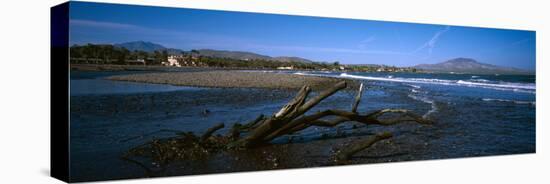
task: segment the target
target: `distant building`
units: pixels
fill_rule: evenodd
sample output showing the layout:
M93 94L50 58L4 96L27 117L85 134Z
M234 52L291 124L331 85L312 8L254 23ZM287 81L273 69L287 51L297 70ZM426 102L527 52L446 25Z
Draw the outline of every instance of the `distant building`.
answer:
M180 62L179 64L178 59L183 58L180 56L176 56L173 55L169 56L166 62L162 62L162 64L166 66L170 66L181 67Z
M277 69L282 70L292 70L293 68L293 66L286 66L284 67L277 67Z

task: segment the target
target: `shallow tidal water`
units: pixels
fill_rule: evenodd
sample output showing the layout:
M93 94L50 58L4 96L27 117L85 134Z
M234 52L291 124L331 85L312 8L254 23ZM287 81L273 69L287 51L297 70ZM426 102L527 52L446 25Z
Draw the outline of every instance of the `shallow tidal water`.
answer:
M354 140L385 131L393 132L394 138L376 143L373 147L359 153L352 158L351 163L372 163L512 154L535 153L535 101L534 76L493 76L418 74L343 73L300 72L296 75L321 75L351 78L363 81L367 85L358 112L367 112L384 108L402 108L409 109L437 123L430 126L407 123L389 127L371 126L349 123L333 128L309 128L299 134L274 140L275 145L252 150L220 153L202 161L176 163L164 169L159 168L155 176L183 175L287 168L313 167L335 165L330 157L337 149ZM296 92L284 90L201 88L113 81L104 80L103 77L136 72L71 72L70 124L71 177L76 181L82 181L147 177L148 173L138 166L120 159L121 155L129 149L153 139L174 136L174 130L201 133L213 125L222 122L227 125L219 133L226 133L233 123L243 123L255 119L259 114L270 115L278 110L292 98ZM350 109L356 91L338 91L309 112L326 109Z

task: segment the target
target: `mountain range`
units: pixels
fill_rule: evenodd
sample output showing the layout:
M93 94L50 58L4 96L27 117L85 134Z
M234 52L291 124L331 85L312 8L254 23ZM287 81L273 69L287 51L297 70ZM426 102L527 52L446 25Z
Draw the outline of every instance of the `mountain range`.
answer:
M159 44L154 43L150 42L140 41L136 41L132 42L128 42L116 44L113 45L116 47L118 47L125 48L131 51L141 51L150 52L166 50L167 48Z
M432 72L451 73L457 73L480 74L531 74L534 72L521 69L510 67L499 66L490 64L482 63L470 58L456 58L447 61L435 64L421 64L414 66L414 68Z
M200 49L196 51L198 51L199 55L209 57L228 58L242 60L253 60L257 59L278 61L285 62L298 62L311 63L315 61L307 59L298 57L294 57L284 56L274 57L253 53L252 52L236 51L217 50L209 49ZM150 53L156 51L161 51L166 50L170 54L175 54L188 53L191 51L185 51L180 49L168 48L158 44L150 42L142 41L136 41L132 42L128 42L124 43L114 44L115 47L125 48L131 51L144 51Z
M470 58L457 58L435 64L420 64L412 67L426 71L440 73L457 73L480 74L532 74L535 72L516 68L500 66L490 64L482 63ZM262 60L268 60L286 62L296 62L311 63L315 61L298 57L285 56L273 57L250 52L240 51L212 50L214 49L198 49L198 54L202 56L222 58L228 58L242 60L253 60L257 59ZM142 41L136 41L130 42L114 44L115 47L125 48L132 51L143 51L147 52L162 51L166 50L170 54L190 53L192 51L185 51L180 49L168 48L162 45L150 42Z

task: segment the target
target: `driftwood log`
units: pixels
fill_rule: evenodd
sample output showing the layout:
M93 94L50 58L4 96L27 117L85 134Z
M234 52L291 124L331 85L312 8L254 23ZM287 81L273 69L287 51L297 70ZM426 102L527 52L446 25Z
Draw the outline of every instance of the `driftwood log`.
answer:
M179 159L187 160L200 158L210 153L231 149L249 149L269 144L273 139L298 132L312 126L331 127L347 122L356 122L368 125L378 125L387 126L409 121L416 122L420 124L431 124L432 122L405 109L384 109L364 114L360 114L357 110L359 105L364 88L363 84L361 84L352 104L350 111L330 109L310 114L306 114L309 110L328 97L347 86L346 82L342 81L323 91L319 92L315 97L307 98L311 92L311 88L307 85L301 88L295 97L270 117L261 116L245 124L241 124L237 123L233 125L228 134L213 136L214 133L224 127L223 123L216 125L209 129L201 136L196 136L192 133L183 133L177 137L160 140L155 140L147 144L139 146L130 150L123 158L127 161L130 156L144 156L149 157L160 163L164 163ZM387 139L392 137L392 133L381 133L365 139L362 139L338 151L335 156L337 161L349 160L353 155L367 148L381 140ZM381 119L380 117L386 114L396 114L389 118ZM329 120L325 120L326 117L336 117Z
M384 133L379 134L369 137L370 138L360 140L353 143L346 149L339 150L335 155L335 161L339 164L344 164L348 160L355 154L371 146L375 143L382 140L391 138L393 136L392 134L388 132L384 132Z

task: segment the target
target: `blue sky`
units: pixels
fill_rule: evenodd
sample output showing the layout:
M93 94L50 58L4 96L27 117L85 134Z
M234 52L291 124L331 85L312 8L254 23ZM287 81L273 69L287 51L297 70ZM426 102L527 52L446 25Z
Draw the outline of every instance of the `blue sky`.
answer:
M346 64L382 64L400 66L410 66L422 63L436 63L459 57L473 58L481 62L504 66L509 66L531 70L535 70L535 46L536 36L534 31L528 31L420 24L327 18L249 13L172 8L72 2L70 17L70 44L103 43L117 43L142 40L157 43L167 47L187 50L194 49L212 49L246 51L272 56L296 56L318 61L338 62Z

